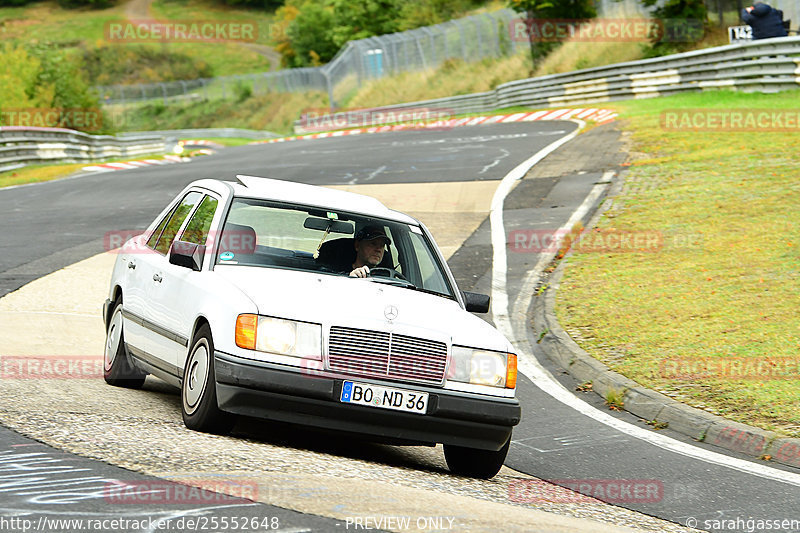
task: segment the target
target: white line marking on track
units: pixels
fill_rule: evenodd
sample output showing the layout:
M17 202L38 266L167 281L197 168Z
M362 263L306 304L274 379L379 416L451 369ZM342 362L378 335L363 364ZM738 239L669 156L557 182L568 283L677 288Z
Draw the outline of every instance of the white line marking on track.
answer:
M385 170L386 170L387 166L383 165L372 172L363 180L366 181L370 181Z
M492 281L492 318L499 330L505 334L518 350L519 370L544 392L565 405L594 420L621 432L663 449L712 464L736 470L763 478L800 487L800 475L704 449L634 425L616 418L582 401L559 383L538 361L533 354L526 335L528 307L533 296L536 281L544 268L552 259L556 252L542 255L536 265L527 274L510 313L506 285L506 241L503 220L503 202L516 181L524 177L528 170L550 153L576 136L586 126L582 121L572 120L580 125L576 130L544 148L516 167L503 178L492 199L490 215L491 239L493 250ZM587 197L556 235L565 235L588 211L608 184L599 184L594 186ZM607 171L601 181L607 181L614 171Z
M500 157L496 158L493 162L483 167L479 174L484 174L490 169L498 165L502 159L507 158L510 154L509 150L504 149L500 150L504 153Z

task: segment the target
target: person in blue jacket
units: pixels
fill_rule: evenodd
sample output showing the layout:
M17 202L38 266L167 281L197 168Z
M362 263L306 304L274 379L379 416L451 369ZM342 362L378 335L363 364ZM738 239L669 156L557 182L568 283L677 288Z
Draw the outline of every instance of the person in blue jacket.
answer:
M742 10L742 20L752 28L753 40L787 36L787 32L783 25L783 12L772 7L764 3L758 2L753 5Z

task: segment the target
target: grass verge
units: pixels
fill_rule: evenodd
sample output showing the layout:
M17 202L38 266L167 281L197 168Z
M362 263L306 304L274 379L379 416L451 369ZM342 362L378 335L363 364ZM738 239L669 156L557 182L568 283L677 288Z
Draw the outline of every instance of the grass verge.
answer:
M259 139L241 138L234 138L212 137L201 137L203 138L181 139L186 141L195 140L204 140L213 142L219 144L223 146L229 147L240 146L249 144Z
M55 43L61 48L80 55L85 49L113 45L123 49L127 47L141 48L187 56L210 65L213 76L219 76L268 71L276 60L277 54L263 52L269 45L274 14L265 10L252 10L229 7L202 0L158 0L151 5L151 18L163 21L227 21L256 23L258 29L255 43L236 42L185 42L145 43L120 41L108 42L107 23L126 21L125 2L100 10L93 10L84 8L66 9L51 1L39 2L20 7L0 7L0 33L5 41L31 44L49 42ZM152 78L159 78L159 72L152 72ZM151 69L159 66L152 64Z
M613 369L640 383L684 402L740 422L753 424L789 436L800 437L800 284L800 222L800 183L797 178L800 148L798 132L666 130L661 124L662 111L680 109L788 110L796 115L797 91L769 95L713 92L613 104L626 130L630 131L638 158L631 164L624 189L598 223L599 236L625 232L658 237L660 244L646 250L594 247L576 251L571 257L556 300L559 321L584 349Z
M49 165L45 164L30 165L21 168L4 172L0 172L0 188L31 183L50 181L62 178L78 172L84 167L96 164L115 162L122 162L134 159L160 159L164 154L155 154L115 159L99 162L84 162L78 163L56 164Z

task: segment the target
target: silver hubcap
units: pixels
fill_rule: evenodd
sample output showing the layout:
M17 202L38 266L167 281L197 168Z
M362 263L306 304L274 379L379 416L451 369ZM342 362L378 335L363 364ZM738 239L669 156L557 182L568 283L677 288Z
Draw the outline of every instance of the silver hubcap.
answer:
M105 370L109 371L113 364L119 348L122 330L122 315L120 310L118 309L112 317L108 330L104 353Z
M183 390L184 404L187 414L192 414L196 409L206 387L208 375L209 353L208 346L204 338L196 346L192 354L191 354L183 384Z

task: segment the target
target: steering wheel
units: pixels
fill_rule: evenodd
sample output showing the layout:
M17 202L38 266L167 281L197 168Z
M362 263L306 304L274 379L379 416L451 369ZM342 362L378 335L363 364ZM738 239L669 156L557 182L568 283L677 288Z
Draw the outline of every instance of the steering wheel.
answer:
M408 281L402 274L393 268L383 267L375 267L371 268L369 272L370 276L376 276L376 272L379 277L386 277L392 279L399 279L404 281Z

